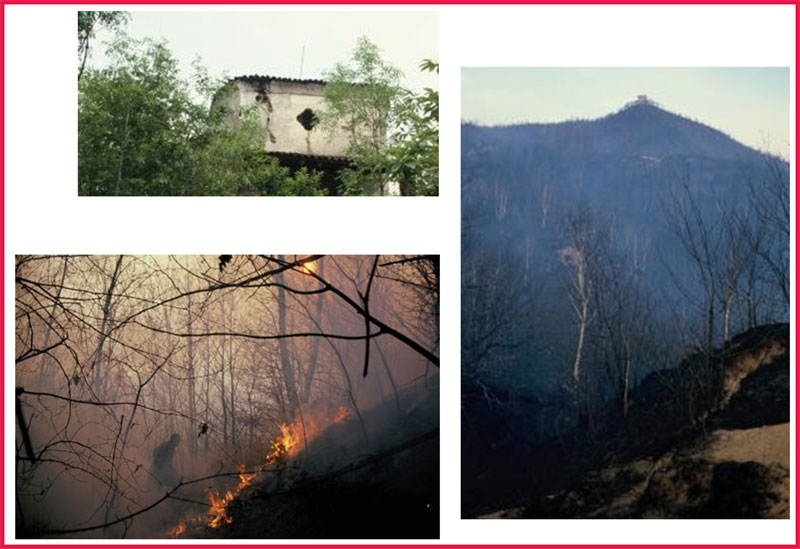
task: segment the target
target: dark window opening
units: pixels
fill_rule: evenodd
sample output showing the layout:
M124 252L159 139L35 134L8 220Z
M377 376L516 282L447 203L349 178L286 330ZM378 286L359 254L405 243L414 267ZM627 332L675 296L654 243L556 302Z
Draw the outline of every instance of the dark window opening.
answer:
M309 107L304 110L297 117L297 121L301 124L306 131L311 131L317 124L319 120L317 116Z

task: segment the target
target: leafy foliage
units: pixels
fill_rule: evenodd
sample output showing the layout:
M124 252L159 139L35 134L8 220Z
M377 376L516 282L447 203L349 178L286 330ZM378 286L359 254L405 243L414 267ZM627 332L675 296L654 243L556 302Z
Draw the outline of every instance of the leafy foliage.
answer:
M79 80L84 70L90 47L90 42L94 37L98 27L103 26L110 30L117 30L128 22L129 16L126 12L110 11L78 11L78 53L80 60L79 75Z
M426 87L422 93L416 94L406 91L399 105L398 128L392 143L387 150L388 164L387 168L391 170L392 178L399 183L402 195L438 195L438 136L439 102L438 91ZM438 74L439 68L438 61L424 60L419 67L424 71L434 71Z
M391 183L399 184L402 195L438 195L438 91L428 88L418 95L400 86L402 72L381 58L379 48L363 36L358 42L349 64L339 64L325 75L327 82L325 94L329 109L321 118L326 128L343 127L350 133L350 142L347 153L353 160L353 167L343 171L340 177L343 195L386 194ZM438 73L438 63L426 59L420 66L421 70Z
M294 174L263 152L264 134L256 113L247 110L237 113L237 124L229 124L225 108L207 109L212 96L226 85L209 77L197 62L191 84L181 77L176 59L163 43L120 38L109 48L112 64L103 70L89 69L79 81L79 195L216 195L261 194L271 195L322 194L319 175L301 169Z

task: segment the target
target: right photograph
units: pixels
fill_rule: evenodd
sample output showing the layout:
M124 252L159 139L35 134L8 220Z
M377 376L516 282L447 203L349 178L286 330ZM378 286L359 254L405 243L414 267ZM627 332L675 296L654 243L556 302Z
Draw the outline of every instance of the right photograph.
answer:
M461 156L461 339L462 519L628 518L790 518L790 466L790 92L788 68L473 68L462 68Z

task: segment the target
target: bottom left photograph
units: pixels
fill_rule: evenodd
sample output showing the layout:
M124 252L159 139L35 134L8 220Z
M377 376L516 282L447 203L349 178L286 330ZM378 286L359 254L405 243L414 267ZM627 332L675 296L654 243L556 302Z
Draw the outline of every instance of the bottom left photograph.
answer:
M15 538L338 539L435 539L439 537L439 256L427 255L17 255L15 259Z

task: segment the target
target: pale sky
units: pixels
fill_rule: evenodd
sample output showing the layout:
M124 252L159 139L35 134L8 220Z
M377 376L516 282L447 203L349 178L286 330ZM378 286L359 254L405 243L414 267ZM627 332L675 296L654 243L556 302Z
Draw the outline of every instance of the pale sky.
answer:
M254 74L298 78L305 45L302 78L321 78L323 71L331 69L338 62L348 61L359 36L366 36L381 48L383 58L404 72L404 86L417 90L425 87L438 87L436 74L419 72L419 63L425 58L438 59L438 15L435 11L417 12L335 12L313 11L283 12L257 11L205 12L133 12L125 33L135 38L165 39L187 75L191 73L191 62L199 55L203 64L214 77ZM99 32L90 63L97 68L107 62L101 42L109 35Z
M574 118L598 118L617 110L640 94L645 94L661 104L665 109L697 120L725 132L748 146L788 156L789 148L789 68L462 68L462 119L489 125L519 122L556 122Z

